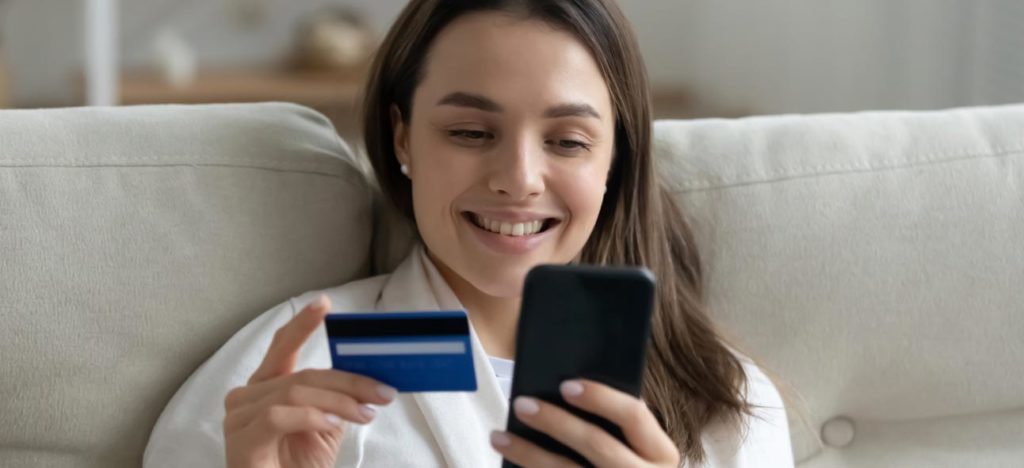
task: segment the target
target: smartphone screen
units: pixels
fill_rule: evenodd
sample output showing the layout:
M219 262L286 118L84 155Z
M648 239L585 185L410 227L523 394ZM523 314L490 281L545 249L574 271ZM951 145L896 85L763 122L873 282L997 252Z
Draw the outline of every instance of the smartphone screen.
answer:
M639 397L650 333L650 321L655 298L654 275L644 268L605 267L570 265L542 265L531 270L526 277L517 334L517 347L512 386L512 399L520 395L532 396L561 406L580 417L600 426L626 443L621 430L609 421L571 406L560 396L559 385L566 379L584 378L600 382ZM507 430L552 452L561 454L585 466L591 465L577 453L546 435L528 428L517 419L510 406ZM503 467L516 466L505 460Z

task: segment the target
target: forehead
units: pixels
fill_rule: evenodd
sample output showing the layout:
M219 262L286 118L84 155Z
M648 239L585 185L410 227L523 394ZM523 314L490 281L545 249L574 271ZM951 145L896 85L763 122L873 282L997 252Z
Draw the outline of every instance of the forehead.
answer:
M499 12L466 14L447 25L436 38L425 62L423 79L416 93L416 101L434 101L451 92L458 91L480 94L496 101L504 107L522 110L565 102L586 102L605 116L611 115L609 92L599 68L588 48L572 34L538 20L522 18Z

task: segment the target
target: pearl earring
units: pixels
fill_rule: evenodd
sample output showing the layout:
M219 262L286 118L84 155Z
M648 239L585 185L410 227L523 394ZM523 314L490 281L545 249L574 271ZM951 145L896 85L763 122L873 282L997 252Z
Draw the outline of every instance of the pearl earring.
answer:
M409 175L409 169L408 165L404 164L401 164L400 169L401 173L407 176Z

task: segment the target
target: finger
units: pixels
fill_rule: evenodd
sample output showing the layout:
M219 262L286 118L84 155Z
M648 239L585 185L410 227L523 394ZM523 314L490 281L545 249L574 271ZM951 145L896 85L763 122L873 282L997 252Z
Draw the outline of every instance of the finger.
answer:
M321 325L330 306L330 302L326 295L322 295L306 306L287 323L276 331L268 350L258 369L254 372L249 381L251 383L263 381L281 375L290 373L294 367L297 357L298 351L311 334Z
M621 428L629 444L641 457L650 461L671 461L679 457L676 445L661 427L656 418L644 402L631 395L595 381L580 379L564 381L560 387L561 394L567 402L585 411L607 419Z
M528 426L548 435L577 452L596 466L640 466L646 463L636 453L602 428L582 419L558 406L531 397L517 397L513 403L513 408L518 419Z
M330 369L305 369L296 373L277 377L266 381L244 387L235 395L229 394L229 398L233 397L237 400L252 403L260 400L271 394L278 392L289 387L298 385L317 388L346 395L362 403L368 403L378 405L386 405L393 401L397 394L397 390L372 378L352 373Z
M279 405L270 407L243 429L243 432L262 440L274 440L284 435L305 432L325 432L342 430L345 422L339 417L312 407L294 407Z
M259 417L260 413L273 406L314 407L326 413L335 415L344 420L359 424L366 424L373 420L377 413L376 409L371 406L360 403L347 395L312 387L298 386L293 386L273 394L269 395L258 403L242 407L227 415L225 421L225 429L235 429L243 427Z
M507 432L495 431L491 433L491 446L507 460L517 465L525 467L575 467L579 465L564 457L549 452L526 440Z

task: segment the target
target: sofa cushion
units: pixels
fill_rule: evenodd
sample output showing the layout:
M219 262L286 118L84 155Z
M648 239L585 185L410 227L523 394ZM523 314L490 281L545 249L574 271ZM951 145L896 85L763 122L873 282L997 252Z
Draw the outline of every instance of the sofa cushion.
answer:
M247 321L294 294L340 284L370 272L371 190L326 118L299 105L272 104L0 111L0 357L0 466L102 467L139 465L149 432L167 401L191 372Z
M710 308L727 333L791 391L790 403L791 423L796 459L805 467L1016 466L1024 457L1024 247L1024 105L929 112L871 112L848 114L758 117L734 120L668 121L656 125L656 150L662 173L693 223L705 262Z

